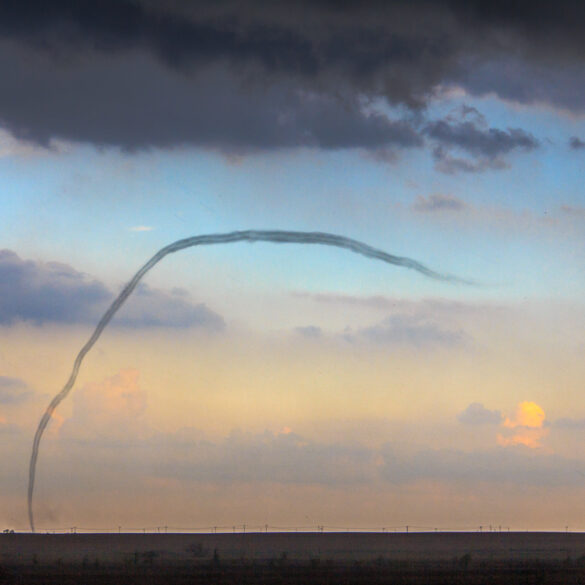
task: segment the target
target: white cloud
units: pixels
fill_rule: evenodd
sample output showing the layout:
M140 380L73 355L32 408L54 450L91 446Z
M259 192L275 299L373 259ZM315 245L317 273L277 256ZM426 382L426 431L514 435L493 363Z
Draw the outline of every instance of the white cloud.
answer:
M137 232L146 232L153 231L155 227L142 225L136 225L138 226L133 226L129 228L130 231Z

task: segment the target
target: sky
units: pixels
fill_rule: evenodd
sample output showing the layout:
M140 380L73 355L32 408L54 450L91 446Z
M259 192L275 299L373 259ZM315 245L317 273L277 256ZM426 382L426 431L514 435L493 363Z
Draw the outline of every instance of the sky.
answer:
M331 2L313 1L203 2L139 0L6 0L0 8L0 527L28 530L26 496L30 451L35 429L49 401L66 383L75 357L122 286L159 248L184 237L249 229L320 231L343 235L471 282L445 282L329 247L256 242L193 248L168 256L148 274L85 359L72 392L57 409L41 442L33 507L38 530L234 526L471 529L492 526L540 530L585 530L585 397L585 270L585 34L585 5L579 2L451 0Z

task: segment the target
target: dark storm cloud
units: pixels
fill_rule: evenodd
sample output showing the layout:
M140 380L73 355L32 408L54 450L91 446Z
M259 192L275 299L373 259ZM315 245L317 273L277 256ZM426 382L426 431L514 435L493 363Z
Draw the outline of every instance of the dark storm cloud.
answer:
M33 47L55 52L60 57L63 51L73 49L118 52L136 48L146 48L168 64L175 66L193 62L228 59L238 63L256 60L269 69L279 68L308 72L316 71L317 63L310 45L303 36L290 27L274 24L269 28L262 21L241 26L243 16L242 9L225 1L210 9L200 2L192 2L192 11L187 3L168 3L142 2L130 0L57 0L47 3L37 0L7 1L0 6L0 31L6 38L17 39Z
M49 323L63 323L67 324L95 322L99 315L113 298L113 294L105 285L65 264L52 262L47 263L23 260L11 250L0 250L0 325L10 325L19 321L28 321L38 325ZM163 326L168 327L201 327L212 330L219 330L225 325L222 318L202 304L194 305L183 291L175 290L170 292L155 290L143 285L116 321L119 325L135 327Z
M0 404L5 405L19 404L26 401L32 396L32 392L27 385L22 379L5 376L0 376Z
M558 54L552 53L548 58L543 53L536 56L527 56L523 60L508 54L480 62L470 59L468 64L462 66L462 72L454 84L464 88L470 95L481 96L495 95L501 99L525 105L548 105L579 114L585 113L585 98L581 90L585 83L585 69L582 56ZM546 46L546 39L542 38L542 45ZM517 52L514 46L512 54Z
M489 169L503 169L509 165L505 158L513 151L530 151L536 149L539 145L539 141L531 134L520 128L509 128L505 131L497 128L489 128L483 116L474 108L469 108L464 106L461 111L459 119L449 115L446 119L430 122L425 129L425 133L435 144L433 151L437 169L448 174L453 174L459 172L479 172Z
M446 146L459 148L471 155L493 159L516 149L532 150L538 147L539 143L534 136L518 128L510 128L506 131L495 128L484 129L469 121L457 123L450 123L444 120L439 120L428 125L426 131L429 137Z
M163 147L187 144L227 150L248 150L306 146L322 148L360 148L387 153L393 149L423 144L408 114L396 121L367 110L368 98L384 98L391 104L420 110L441 90L455 85L480 96L489 93L524 103L543 102L579 111L585 107L582 88L585 44L581 28L585 10L579 3L453 1L375 1L335 5L329 2L204 2L137 0L53 0L7 0L0 4L0 74L3 80L0 102L0 124L18 136L46 144L57 138L130 148ZM521 130L473 130L436 125L429 130L441 144L435 155L443 167L452 171L500 168L503 155L518 147L531 148L532 136ZM462 159L442 150L449 144L480 153L482 159Z
M287 81L265 85L253 80L245 81L223 69L207 67L187 75L167 68L147 55L126 55L116 58L102 55L83 64L74 63L53 69L44 56L31 55L25 69L15 70L13 64L19 60L18 50L0 51L0 73L4 81L0 101L0 118L9 130L18 137L45 144L56 138L136 149L149 146L168 147L188 144L231 151L244 151L303 146L325 148L365 148L410 147L422 145L422 139L407 122L364 111L355 97L345 99L308 90L304 91ZM23 102L22 95L38 95L42 92L42 98Z

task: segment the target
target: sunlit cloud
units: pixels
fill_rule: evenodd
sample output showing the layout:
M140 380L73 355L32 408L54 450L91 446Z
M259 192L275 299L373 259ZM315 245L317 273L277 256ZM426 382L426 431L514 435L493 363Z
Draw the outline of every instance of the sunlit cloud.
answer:
M55 410L51 415L51 421L47 429L47 435L50 437L59 437L61 429L66 419L60 414Z
M502 426L509 428L524 427L535 428L542 428L545 417L545 411L537 404L530 401L523 401L518 406L516 412L512 418L506 418Z
M535 403L530 401L525 401L518 404L516 411L512 417L508 417L502 422L502 427L511 430L498 435L498 444L502 446L511 446L522 445L531 448L541 448L543 439L548 435L549 429L543 427L546 416L542 407Z

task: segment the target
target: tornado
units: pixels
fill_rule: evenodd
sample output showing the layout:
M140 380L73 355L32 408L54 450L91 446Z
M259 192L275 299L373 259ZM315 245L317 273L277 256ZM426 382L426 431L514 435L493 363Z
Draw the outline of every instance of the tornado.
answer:
M34 436L30 461L27 499L28 505L28 514L31 531L35 532L33 509L33 500L37 463L42 436L54 412L72 389L83 361L116 313L126 301L144 276L164 258L168 255L191 247L242 242L266 242L278 244L286 244L321 245L341 248L387 264L399 266L414 270L425 276L436 280L462 284L476 284L471 281L438 272L411 258L393 255L356 240L339 235L322 232L313 232L270 230L245 230L222 233L199 235L175 241L159 250L138 270L112 303L101 318L90 337L77 354L69 378L59 393L54 396L41 418Z

